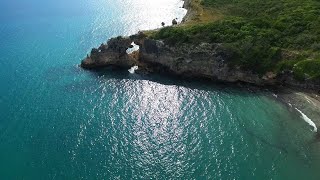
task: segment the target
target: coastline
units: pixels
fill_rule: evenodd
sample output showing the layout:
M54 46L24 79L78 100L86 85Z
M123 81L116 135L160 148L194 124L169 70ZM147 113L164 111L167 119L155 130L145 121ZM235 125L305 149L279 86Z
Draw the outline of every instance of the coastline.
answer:
M153 39L147 31L142 31L137 34L127 37L121 37L111 38L106 44L102 44L99 48L93 48L90 54L81 63L81 67L88 69L94 69L112 65L128 69L136 65L139 66L139 71L156 72L164 72L175 75L188 77L205 78L211 79L217 81L222 81L234 83L241 82L262 86L273 86L280 87L282 86L302 90L312 90L319 95L320 82L310 81L309 80L304 82L296 80L291 72L284 71L276 74L272 72L268 72L263 75L256 74L249 70L245 70L238 66L230 67L228 63L232 58L233 54L221 44L219 43L183 44L174 47L160 40ZM201 23L201 16L205 14L203 9L201 10L200 0L185 0L183 6L188 10L181 23L175 26L185 26L189 23ZM140 46L140 50L129 55L125 51L130 47L132 42ZM159 29L154 30L159 32Z
M289 110L298 114L305 121L309 124L311 129L315 129L313 130L316 135L320 134L319 130L316 129L320 127L320 98L319 94L313 93L315 92L305 90L303 91L299 91L294 89L286 88L281 88L273 94L273 98L278 101L285 105ZM316 141L320 141L320 137L316 137Z
M320 180L320 114L320 96L307 89L288 89L281 85L263 85L239 81L235 78L250 81L260 77L229 69L223 65L230 55L221 45L210 43L195 44L193 39L184 44L168 45L165 39L152 38L161 31L167 29L179 32L206 25L197 23L197 11L187 4L188 12L183 8L184 0L152 0L148 1L124 0L73 1L57 2L32 0L19 6L26 6L21 10L15 1L4 1L4 6L1 49L2 59L0 108L1 170L0 179L179 179L308 179ZM82 68L80 63L88 54L88 59L92 60L92 67ZM134 41L141 46L141 55L137 51L138 45L127 45ZM178 24L171 27L172 18L177 18ZM227 2L224 0L199 0L210 2ZM164 29L160 22L166 23ZM219 16L211 18L228 18ZM205 20L209 15L199 19ZM250 3L255 1L242 0ZM214 67L218 71L211 71Z
M294 111L303 113L314 122L315 126L320 127L320 98L319 94L320 84L312 82L301 82L294 80L294 78L286 73L278 75L270 72L262 76L237 67L230 68L227 64L230 58L230 53L219 44L214 44L202 43L199 45L181 45L176 47L172 47L160 40L156 40L151 38L143 32L127 37L121 37L111 38L107 44L103 44L98 48L93 48L90 55L82 61L81 65L83 68L92 70L109 66L116 66L125 69L130 69L131 67L138 66L137 73L163 73L188 78L193 78L208 79L216 82L237 83L244 83L264 88L277 89L276 99L291 107ZM200 2L196 0L185 0L183 7L187 9L187 13L183 18L182 22L176 26L183 26L188 24L199 16L199 6L196 7L191 3ZM132 42L139 46L139 51L127 55L126 50L130 47Z

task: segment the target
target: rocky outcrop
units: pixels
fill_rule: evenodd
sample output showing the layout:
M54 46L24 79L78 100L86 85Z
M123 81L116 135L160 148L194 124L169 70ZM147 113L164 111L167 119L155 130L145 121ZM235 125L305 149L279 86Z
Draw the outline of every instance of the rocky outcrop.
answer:
M196 12L192 6L192 0L184 0L183 8L187 9L188 10L187 13L183 19L182 22L185 22L191 19L195 16Z
M169 73L181 76L207 78L220 81L231 82L244 82L259 85L281 85L300 88L318 90L320 89L320 81L309 80L303 81L297 81L294 77L292 72L285 71L281 73L277 74L269 72L262 77L250 71L242 69L239 67L230 67L228 62L232 59L232 54L220 44L214 43L188 44L182 44L175 46L170 46L159 40L150 39L142 33L138 33L129 37L119 37L110 39L105 46L103 43L98 49L93 48L90 54L81 63L81 67L88 69L93 69L108 66L116 66L128 69L134 66L139 66L139 71L158 72L162 72ZM183 8L189 9L182 22L186 22L196 15L196 9L192 0L184 0ZM132 42L139 46L139 51L128 54L127 50L132 47ZM297 55L283 51L282 54L283 58L286 59ZM162 26L166 25L162 22Z
M118 37L117 38L113 38L108 41L107 45L101 44L101 45L98 49L94 48L91 50L91 54L81 62L81 67L85 68L86 69L90 69L108 66L111 65L127 68L133 66L136 62L136 58L132 55L127 54L126 51L131 45L132 41L128 38Z
M315 90L320 94L320 80L307 79L303 81L301 80L296 80L298 79L294 78L294 75L292 71L283 71L277 75L277 80L278 84L282 84L288 86L302 89L306 89Z
M296 81L292 72L283 72L279 74L275 74L271 72L266 73L263 77L250 71L242 69L239 67L230 67L228 62L231 61L233 54L226 49L221 44L213 43L189 44L182 44L174 46L170 46L159 40L150 39L141 33L127 37L119 37L110 39L106 45L102 44L98 49L92 49L91 54L84 59L81 64L82 68L91 69L108 66L116 66L128 69L135 65L139 66L139 71L158 72L168 73L180 76L201 78L205 78L227 82L244 82L259 85L283 85L293 87L315 89L320 89L320 82L308 81ZM131 47L132 41L139 46L139 51L131 54L127 54L127 49Z
M257 75L239 68L233 68L229 67L227 62L231 60L232 54L228 51L220 44L215 44L203 43L199 45L187 44L176 46L167 46L164 42L150 39L145 39L144 42L140 48L140 55L139 61L152 66L157 70L161 67L160 71L165 71L182 76L206 78L222 81L233 82L240 81L257 84L268 84L273 83L274 77L267 77L261 78Z
M144 70L156 72L164 72L182 76L206 78L222 81L233 82L239 81L261 85L274 83L275 77L271 75L263 77L261 77L249 71L245 71L240 68L230 68L227 63L232 56L221 44L215 44L203 43L199 45L188 44L184 44L177 46L170 46L161 41L150 39L143 35L143 33L141 33L128 37L119 37L111 39L108 41L107 45L102 45L97 49L92 49L91 55L84 59L80 65L84 68L91 69L113 65L125 68L129 68L135 65L138 65L140 70ZM127 54L126 51L130 46L133 41L139 46L139 52L134 53L134 55Z

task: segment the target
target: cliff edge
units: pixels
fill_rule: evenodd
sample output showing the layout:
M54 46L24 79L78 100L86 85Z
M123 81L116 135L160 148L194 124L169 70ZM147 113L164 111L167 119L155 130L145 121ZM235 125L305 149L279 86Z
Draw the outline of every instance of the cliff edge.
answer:
M310 68L309 62L313 63L318 61L309 61L308 59L302 62L296 60L302 57L294 51L288 51L283 48L273 47L265 41L260 41L261 37L257 40L253 39L248 41L246 37L247 36L252 38L254 34L244 34L244 40L242 36L236 37L232 37L238 39L232 45L238 49L234 50L229 48L230 43L219 42L221 38L230 38L234 32L243 33L234 28L229 37L229 31L221 33L221 29L225 31L225 26L242 29L249 26L241 19L221 21L215 24L205 24L200 26L194 25L194 17L203 15L199 9L201 2L197 0L185 0L184 7L188 9L188 13L184 18L183 22L192 21L192 26L187 26L168 27L161 29L150 35L143 32L127 37L118 37L110 39L107 44L103 44L98 48L93 48L90 53L81 63L81 67L88 69L92 69L110 66L116 66L128 69L133 66L139 66L139 71L168 73L180 76L202 78L206 78L219 81L232 82L242 82L249 83L261 86L267 85L286 86L307 89L320 90L320 78L316 78L319 70L313 67L316 71L308 74L303 71L300 74L300 78L296 79L297 74L294 70L298 72L300 67L306 68ZM129 53L128 52L133 43L139 46L139 50ZM280 64L282 66L276 71L271 69ZM244 33L250 32L245 29ZM255 32L261 30L257 28ZM256 71L262 69L265 71ZM313 73L314 77L309 75Z

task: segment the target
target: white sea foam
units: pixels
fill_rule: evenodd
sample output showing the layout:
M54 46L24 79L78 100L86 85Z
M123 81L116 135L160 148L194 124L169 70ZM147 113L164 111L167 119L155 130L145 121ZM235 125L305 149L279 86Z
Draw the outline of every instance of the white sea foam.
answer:
M128 71L132 74L134 74L137 69L138 71L138 66L135 66L131 67Z
M315 123L307 116L301 111L299 109L295 108L301 115L301 116L308 124L314 128L314 132L317 132L317 128Z

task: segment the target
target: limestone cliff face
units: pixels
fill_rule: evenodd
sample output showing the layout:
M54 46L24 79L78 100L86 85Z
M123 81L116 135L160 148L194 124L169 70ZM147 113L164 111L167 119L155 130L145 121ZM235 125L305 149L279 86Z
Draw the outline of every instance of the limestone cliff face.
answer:
M141 34L137 34L126 38L121 37L110 39L106 45L101 45L98 49L94 49L91 51L91 55L84 59L81 64L82 68L90 69L113 65L125 68L130 68L131 66L138 65L139 69L157 72L159 71L173 74L181 76L207 78L221 81L234 82L240 81L250 83L262 85L275 83L275 77L272 75L261 77L248 71L245 71L240 68L230 68L227 63L230 59L232 55L219 44L215 44L203 43L199 45L188 44L184 44L176 46L170 46L161 41L147 38ZM133 41L140 46L140 51L129 55L125 52L130 46Z
M177 75L184 76L206 78L222 81L233 82L240 81L257 84L264 84L273 83L272 78L267 80L259 77L259 76L248 71L241 70L240 68L230 68L227 64L232 55L219 44L215 44L203 43L199 45L185 44L171 47L160 41L149 39L145 39L140 49L140 58L138 60L146 64L152 65L152 67L159 67L166 71Z
M310 81L298 81L293 78L292 72L283 72L279 74L275 74L271 72L267 73L262 77L250 71L241 69L240 67L230 67L228 64L233 55L220 44L212 43L203 43L198 45L190 44L182 44L174 46L170 46L161 41L147 38L143 33L140 33L129 37L119 37L110 39L106 45L102 45L97 49L93 48L90 55L82 61L81 66L86 69L93 69L108 66L116 66L128 69L134 65L138 65L140 70L144 71L168 73L181 76L203 78L207 78L220 81L231 82L244 82L259 85L282 85L294 87L313 89L320 89L320 82ZM131 54L127 54L127 49L130 48L132 41L139 46L140 50Z
M183 8L187 9L188 10L187 13L183 19L183 22L185 22L192 18L196 13L192 7L191 8L192 4L192 0L184 0Z

